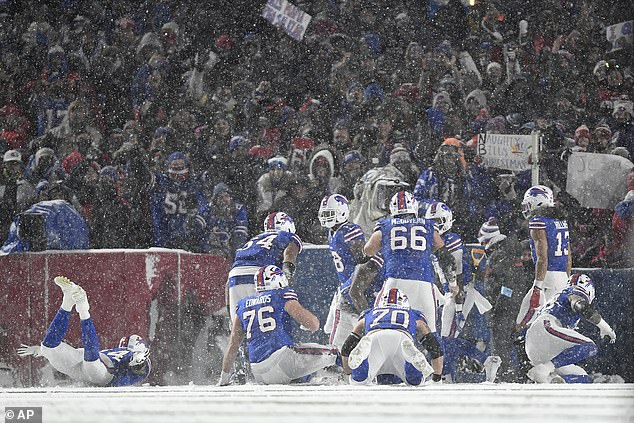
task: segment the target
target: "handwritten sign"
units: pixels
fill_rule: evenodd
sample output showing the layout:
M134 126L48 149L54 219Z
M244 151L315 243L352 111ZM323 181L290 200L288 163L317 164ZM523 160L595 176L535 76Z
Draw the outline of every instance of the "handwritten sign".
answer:
M312 17L294 5L285 0L268 0L262 12L262 16L273 25L279 28L296 40L301 41L310 22Z
M622 201L627 191L627 175L634 165L631 161L621 156L609 154L587 153L572 153L568 162L566 191L579 201L583 207L592 208L613 209L618 202Z
M612 44L612 51L619 50L625 47L625 43L628 42L631 44L633 40L633 29L634 21L627 21L606 27L606 37L608 41Z
M482 157L484 166L491 168L495 168L520 172L531 168L528 158L532 148L530 135L494 134L486 133L478 135L477 154Z

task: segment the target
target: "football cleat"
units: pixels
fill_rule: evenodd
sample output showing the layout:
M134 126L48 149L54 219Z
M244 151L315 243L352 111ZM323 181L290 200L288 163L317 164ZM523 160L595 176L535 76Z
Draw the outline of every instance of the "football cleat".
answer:
M84 311L87 313L90 307L88 302L87 295L84 289L77 285L76 286L76 290L72 293L72 297L75 302L76 312L80 313Z
M501 364L501 358L498 356L489 356L483 364L486 374L486 382L491 382L491 383L495 382L496 376L499 368Z
M434 371L432 367L428 362L425 356L421 351L417 349L411 339L402 340L401 347L405 360L410 363L418 370L423 374L423 380L427 379Z
M351 369L355 369L359 367L365 359L369 356L371 349L371 345L372 343L370 339L364 336L350 354L348 360L348 364Z
M550 383L552 378L551 379L551 374L554 370L554 365L550 360L549 362L540 364L533 367L528 371L527 375L530 379L536 383Z
M54 279L54 283L61 288L64 295L68 294L69 295L73 295L80 287L68 278L64 276L56 276Z

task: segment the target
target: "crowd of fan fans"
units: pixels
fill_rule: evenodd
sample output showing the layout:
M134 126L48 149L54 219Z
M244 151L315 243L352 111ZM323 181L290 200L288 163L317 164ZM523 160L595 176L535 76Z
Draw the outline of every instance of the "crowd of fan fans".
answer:
M632 19L632 5L626 1L476 1L472 7L457 0L404 1L382 0L333 0L293 2L313 18L302 41L295 40L259 16L265 1L188 1L148 0L139 5L116 1L0 2L0 151L4 156L0 181L0 240L4 241L14 217L40 201L65 199L79 211L90 228L90 248L141 248L163 246L229 255L260 228L263 217L272 210L283 210L293 217L304 242L325 243L326 235L316 219L321 198L337 191L354 201L361 191L354 186L372 169L383 168L427 198L425 181L431 169L439 180L436 195L452 206L462 238L473 242L482 223L495 216L505 234L525 232L518 218L522 192L530 185L530 173L508 176L508 171L484 168L476 152L473 137L481 132L527 134L537 129L543 134L542 181L554 188L560 202L571 212L574 266L629 265L634 226L634 172L627 182L630 194L612 210L584 209L566 191L566 160L571 152L582 151L634 157L632 44L624 37L615 49L606 41L605 26ZM179 214L178 225L169 221Z

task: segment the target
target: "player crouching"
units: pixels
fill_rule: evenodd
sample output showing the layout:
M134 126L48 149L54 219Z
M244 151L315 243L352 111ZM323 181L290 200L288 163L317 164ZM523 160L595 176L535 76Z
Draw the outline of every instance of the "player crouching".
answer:
M83 288L62 276L56 276L53 281L62 289L63 295L62 305L50 325L41 346L29 346L23 345L18 350L19 356L44 356L55 369L76 381L98 386L127 386L142 382L150 374L151 364L149 358L149 349L138 335L122 338L118 348L100 350L98 337L89 312L89 305L86 293ZM76 349L66 343L62 342L67 332L73 305L79 314L81 327L83 348Z
M295 344L292 335L292 320L296 321L306 330L313 332L319 329L320 323L317 317L299 303L297 293L288 286L288 281L282 270L278 266L270 265L260 268L254 278L256 295L239 300L233 320L229 344L223 360L223 366L219 385L224 386L230 383L231 369L242 341L246 337L248 348L248 354L252 372L256 382L264 384L286 384L309 375L321 369L334 365L338 355L336 348L312 343Z
M574 330L582 317L595 325L600 329L600 338L609 337L612 344L616 341L616 335L613 329L603 319L591 304L595 297L595 289L592 281L586 274L572 274L569 279L567 287L557 294L541 308L537 317L528 330L526 336L526 353L534 366L528 373L528 377L538 383L591 383L592 379L583 369L575 364L595 355L597 351L597 345L590 339Z
M427 377L433 373L432 381L441 382L443 363L443 355L441 346L427 325L424 315L419 311L411 309L406 295L400 289L392 288L379 301L377 306L362 313L360 319L344 344L342 350L344 370L351 373L351 384L370 384L379 376L386 380L386 375L392 375L410 385L420 385ZM424 355L414 344L414 337L417 337L432 356L432 366L428 363Z

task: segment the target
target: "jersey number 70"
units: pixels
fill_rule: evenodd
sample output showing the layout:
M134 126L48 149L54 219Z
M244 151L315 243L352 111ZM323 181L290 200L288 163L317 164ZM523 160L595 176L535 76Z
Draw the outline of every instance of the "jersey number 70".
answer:
M407 329L409 325L409 314L406 310L394 309L379 309L371 311L373 315L376 316L370 325L372 327L379 325L384 317L390 313L390 322L391 324L403 326L403 328Z

